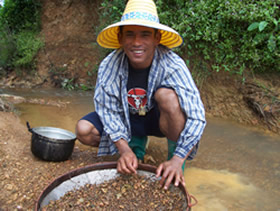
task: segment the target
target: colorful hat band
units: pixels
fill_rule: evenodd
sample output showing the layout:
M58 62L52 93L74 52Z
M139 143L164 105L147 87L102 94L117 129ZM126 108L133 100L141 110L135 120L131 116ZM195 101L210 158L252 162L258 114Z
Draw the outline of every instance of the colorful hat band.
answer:
M156 16L152 14L145 12L129 12L131 13L127 13L122 16L121 21L125 21L134 19L150 21L152 22L159 23L159 18Z

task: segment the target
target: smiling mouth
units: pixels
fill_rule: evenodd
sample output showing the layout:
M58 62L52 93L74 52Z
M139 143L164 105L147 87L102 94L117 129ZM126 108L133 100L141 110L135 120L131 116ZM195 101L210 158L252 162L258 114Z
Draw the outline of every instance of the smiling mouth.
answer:
M131 51L135 54L140 54L144 53L144 50L133 50Z

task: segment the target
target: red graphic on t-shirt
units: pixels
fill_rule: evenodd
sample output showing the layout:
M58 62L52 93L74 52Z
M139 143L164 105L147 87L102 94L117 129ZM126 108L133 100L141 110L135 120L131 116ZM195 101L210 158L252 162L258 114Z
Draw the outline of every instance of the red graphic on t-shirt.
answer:
M145 90L141 88L133 88L128 91L128 101L129 105L137 111L139 110L140 106L144 108L147 103L147 101L146 90Z

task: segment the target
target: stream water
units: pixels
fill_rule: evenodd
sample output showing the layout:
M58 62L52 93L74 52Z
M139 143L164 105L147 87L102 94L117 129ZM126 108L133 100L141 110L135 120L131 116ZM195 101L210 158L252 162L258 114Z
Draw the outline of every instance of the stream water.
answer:
M223 120L211 119L207 119L208 123L201 141L197 156L194 160L188 163L184 173L187 185L188 192L192 194L198 200L198 204L191 209L195 211L206 210L219 210L223 211L232 210L269 210L280 211L280 136L260 132L252 128L241 126L232 122L227 122ZM18 111L21 119L24 124L27 120L32 127L45 126L59 127L74 132L76 121L81 117L94 109L92 101L92 92L69 92L62 90L6 90L5 91L0 89L0 93L12 94L28 98L42 98L67 103L67 107L61 107L24 103L15 106Z

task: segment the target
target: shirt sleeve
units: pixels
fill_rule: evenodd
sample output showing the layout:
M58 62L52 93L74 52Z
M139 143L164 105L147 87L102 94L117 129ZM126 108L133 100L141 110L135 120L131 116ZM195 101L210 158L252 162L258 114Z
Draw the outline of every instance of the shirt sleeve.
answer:
M117 69L118 64L113 61L118 61L117 54L113 57L109 57L104 61L101 64L98 71L98 74L94 97L94 102L96 111L100 117L100 119L103 125L103 129L105 133L109 136L112 141L115 142L121 139L128 140L128 127L125 122L124 109L122 104L121 89L121 79L117 73Z
M179 137L177 141L177 146L174 154L184 159L188 153L192 150L190 154L187 159L193 159L196 153L198 146L200 140L204 129L206 124L204 107L200 97L200 94L184 61L178 56L173 53L169 53L167 60L166 67L169 71L162 84L167 87L173 88L178 96L181 108L186 115L187 119L185 126Z

